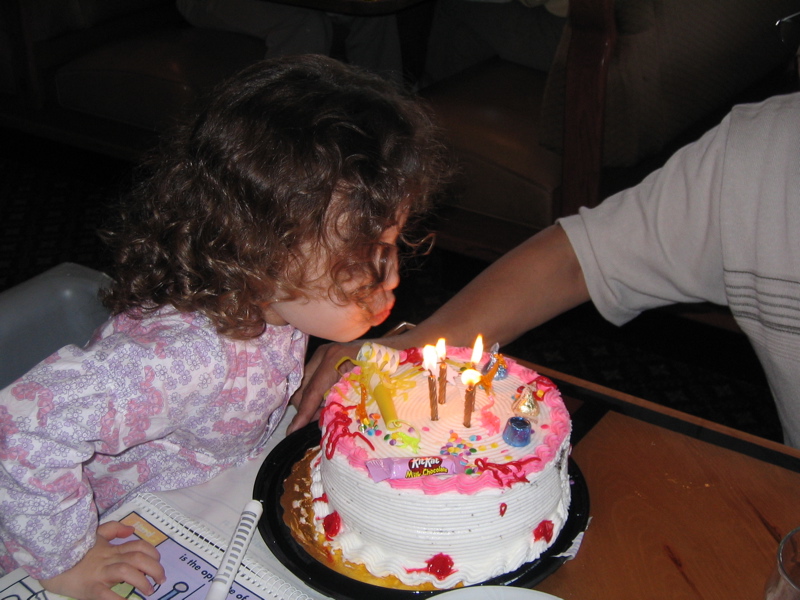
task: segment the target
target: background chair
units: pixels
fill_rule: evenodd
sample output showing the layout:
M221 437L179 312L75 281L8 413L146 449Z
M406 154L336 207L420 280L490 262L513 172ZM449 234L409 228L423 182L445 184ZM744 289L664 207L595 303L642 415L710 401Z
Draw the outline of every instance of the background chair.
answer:
M191 27L176 10L175 0L3 0L0 4L0 125L134 162L158 143L159 134L212 91L213 87L246 66L264 58L266 49L263 40L243 34ZM403 28L402 47L409 70L421 69L422 58L417 50L424 49L429 18L424 2L397 14ZM334 26L334 55L342 54L342 30ZM353 3L344 2L365 11L392 1Z
M0 124L127 160L136 160L157 143L159 133L212 90L214 86L244 67L263 58L265 49L262 41L246 35L191 27L180 16L173 0L8 0L0 3Z
M438 82L422 91L442 124L463 169L442 212L438 240L444 248L491 260L561 216L574 213L581 206L593 206L610 193L638 182L678 147L709 128L737 102L760 98L796 88L796 40L782 41L775 28L776 21L800 10L798 0L570 0L569 17L551 69L547 74L496 58Z
M544 73L495 58L423 90L462 162L463 173L440 214L439 243L444 248L490 260L579 206L591 206L610 193L636 182L659 165L676 148L712 126L736 102L760 98L796 87L795 40L782 42L775 29L777 19L800 11L800 0L571 0L568 21L550 71ZM263 42L249 36L189 27L181 18L171 0L8 0L0 3L0 125L134 161L157 142L160 131L218 82L264 55ZM414 65L424 61L424 38L433 1L398 13L405 57L412 56Z
M84 345L90 338L95 329L107 319L109 314L99 301L98 291L112 281L106 274L73 263L63 263L0 294L0 389L4 388L55 351L68 344Z

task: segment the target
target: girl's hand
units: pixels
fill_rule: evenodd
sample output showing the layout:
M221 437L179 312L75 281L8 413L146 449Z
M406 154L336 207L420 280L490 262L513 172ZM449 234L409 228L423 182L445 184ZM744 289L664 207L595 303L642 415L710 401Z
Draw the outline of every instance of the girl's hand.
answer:
M155 590L148 577L161 584L166 580L165 572L159 561L160 555L153 545L143 540L136 540L113 546L109 540L128 537L135 529L115 521L111 521L98 526L95 545L74 567L52 578L40 581L46 590L80 600L120 600L120 596L110 589L114 586L123 582L130 584L146 595L152 594Z

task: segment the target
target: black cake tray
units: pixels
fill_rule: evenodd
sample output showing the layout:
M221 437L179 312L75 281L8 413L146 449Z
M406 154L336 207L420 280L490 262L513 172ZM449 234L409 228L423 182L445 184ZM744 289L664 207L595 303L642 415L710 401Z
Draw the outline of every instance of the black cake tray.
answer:
M283 520L283 509L280 502L284 490L283 483L290 474L295 463L302 459L307 450L320 444L320 431L317 423L312 423L288 436L275 447L262 464L255 482L253 497L263 502L265 510L259 524L260 533L270 550L283 565L312 589L338 600L361 600L365 598L379 597L386 600L408 600L426 598L450 590L424 591L403 590L377 586L356 580L331 569L308 554L294 538ZM535 560L524 564L515 570L487 580L478 585L505 585L528 588L533 587L557 570L569 557L564 555L573 545L577 537L583 533L588 525L590 503L586 482L576 463L570 458L568 468L572 488L570 508L565 524L552 546Z

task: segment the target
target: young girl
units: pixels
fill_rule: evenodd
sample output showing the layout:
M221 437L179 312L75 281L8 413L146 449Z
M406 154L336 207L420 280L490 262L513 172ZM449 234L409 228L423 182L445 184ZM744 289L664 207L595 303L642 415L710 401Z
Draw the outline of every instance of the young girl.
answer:
M308 334L338 341L353 340L388 317L398 279L397 241L408 222L426 209L440 179L443 155L425 111L386 82L317 55L270 60L247 69L219 89L209 107L176 135L119 215L119 223L105 237L116 251L115 283L103 298L113 315L85 349L66 346L0 393L0 565L7 570L21 564L48 589L81 600L116 598L110 587L124 580L148 595L164 577L155 548L141 541L112 546L109 540L129 535L131 530L115 522L98 527L98 517L137 492L168 490L203 483L223 470L259 455L301 379Z

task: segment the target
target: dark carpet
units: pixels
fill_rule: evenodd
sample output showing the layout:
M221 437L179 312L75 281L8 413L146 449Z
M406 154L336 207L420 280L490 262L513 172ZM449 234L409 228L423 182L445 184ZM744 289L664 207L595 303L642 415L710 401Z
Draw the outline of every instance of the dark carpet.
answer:
M671 310L650 311L621 328L605 322L590 305L577 308L525 335L504 349L506 353L772 440L781 441L779 422L764 376L751 347L741 334L690 320ZM2 131L4 142L0 151L0 292L62 262L74 262L107 272L110 259L95 233L106 219L115 199L130 186L131 164L9 131ZM487 265L443 250L435 250L429 257L414 260L397 291L398 303L387 326L404 321L419 322L447 300Z

